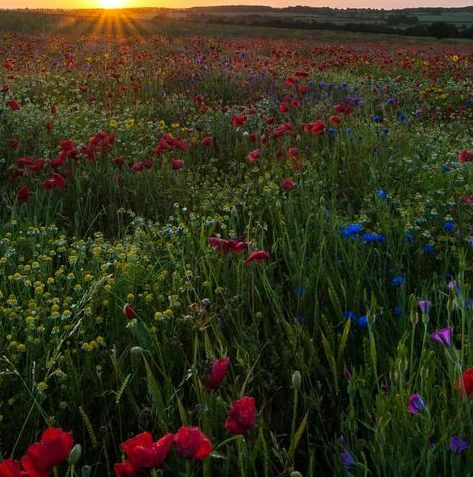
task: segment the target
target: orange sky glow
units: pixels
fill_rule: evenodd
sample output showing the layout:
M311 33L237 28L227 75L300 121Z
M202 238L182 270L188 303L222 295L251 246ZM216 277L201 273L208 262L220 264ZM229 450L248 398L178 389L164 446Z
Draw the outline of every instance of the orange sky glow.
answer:
M316 7L347 8L400 9L414 7L458 7L473 6L473 0L387 0L383 2L376 0L325 0L299 1L293 2L285 0L181 0L177 2L173 0L59 0L0 0L0 9L19 9L26 8L33 9L94 8L110 8L127 7L131 8L146 7L153 7L186 8L194 6L227 5L268 5L274 7L280 7L302 5Z

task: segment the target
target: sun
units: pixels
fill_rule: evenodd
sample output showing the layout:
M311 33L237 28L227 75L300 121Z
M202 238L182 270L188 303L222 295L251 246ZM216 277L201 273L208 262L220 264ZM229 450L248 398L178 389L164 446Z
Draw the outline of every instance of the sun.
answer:
M123 8L125 3L125 0L100 0L101 7L105 9L116 9Z

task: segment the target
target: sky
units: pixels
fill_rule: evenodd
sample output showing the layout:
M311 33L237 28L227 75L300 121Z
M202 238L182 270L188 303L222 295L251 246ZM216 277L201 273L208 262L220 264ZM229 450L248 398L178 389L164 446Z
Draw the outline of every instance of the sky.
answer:
M26 8L33 9L44 8L48 9L67 8L97 8L130 7L158 7L185 8L193 6L228 5L268 5L274 7L280 7L300 5L316 7L349 8L398 9L416 7L456 7L473 6L473 0L385 0L381 2L377 0L313 0L292 2L288 0L174 0L0 0L0 9L9 9Z

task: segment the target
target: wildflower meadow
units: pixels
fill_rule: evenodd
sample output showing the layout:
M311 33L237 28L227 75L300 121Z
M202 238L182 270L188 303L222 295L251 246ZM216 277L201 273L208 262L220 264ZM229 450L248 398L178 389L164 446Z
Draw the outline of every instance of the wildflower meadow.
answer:
M186 23L178 33L0 33L0 477L92 477L179 476L228 477L403 476L473 476L473 166L473 43L354 35L294 37L289 30L271 37L249 29L244 34L196 33Z

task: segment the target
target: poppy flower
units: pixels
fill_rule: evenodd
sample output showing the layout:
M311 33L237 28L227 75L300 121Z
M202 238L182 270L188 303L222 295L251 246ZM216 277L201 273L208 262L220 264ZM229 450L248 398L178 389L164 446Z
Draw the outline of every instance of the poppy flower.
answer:
M225 422L225 428L230 432L234 434L246 434L255 425L256 416L255 401L253 397L245 396L243 398L233 401Z
M21 109L21 107L19 103L15 100L8 100L6 103L8 107L9 107L11 111L17 111Z
M455 389L458 390L461 396L469 398L473 393L473 368L469 368L462 373L462 376L457 379L455 383Z
M473 153L470 152L466 150L461 150L459 153L458 158L459 162L464 163L473 161Z
M139 469L149 469L157 467L163 464L173 443L174 435L169 433L159 439L158 441L154 442L152 436L149 432L143 432L122 443L121 448L134 468ZM128 464L128 468L132 469Z
M257 250L252 252L248 258L244 261L244 264L247 265L253 261L258 260L256 261L261 261L266 260L270 258L270 256L269 252L262 250Z
M284 191L288 191L294 188L295 186L295 185L294 181L288 178L286 178L282 180L280 185L282 190Z
M15 197L16 201L20 202L21 203L26 203L29 199L31 195L31 193L30 189L28 185L24 185L22 186L21 186L17 193Z
M29 477L49 477L53 468L67 460L73 444L73 438L71 432L65 432L61 429L52 427L45 430L41 436L40 441L29 446L25 454L21 459L21 465Z
M118 477L135 477L138 475L139 469L138 469L133 465L131 461L128 459L121 463L116 463L114 464L114 468L115 476Z
M184 165L184 161L180 159L173 159L171 162L171 167L173 170L177 170L181 169Z
M205 383L205 387L209 390L216 390L219 386L226 375L230 364L230 357L223 357L212 361L210 367L210 373L206 376Z
M201 460L209 456L213 449L212 444L207 436L201 431L199 427L181 426L174 436L174 445L179 456L186 459Z
M130 320L134 318L136 314L134 307L131 303L125 303L124 307L123 308L123 312L126 317L126 318L130 319Z
M213 145L213 138L210 136L206 136L201 140L201 144L207 147L209 147Z
M261 150L259 149L255 149L249 153L247 157L249 162L253 163L259 158L261 154Z
M13 150L17 149L17 148L19 144L19 139L17 138L10 138L8 141L8 146Z
M59 174L54 172L51 176L43 181L43 190L46 191L56 188L63 188L65 185L65 178Z
M241 126L245 124L247 120L247 116L245 115L233 115L231 121L233 126L236 127Z
M14 460L10 458L0 462L0 477L21 477L26 474L22 473L20 462Z

